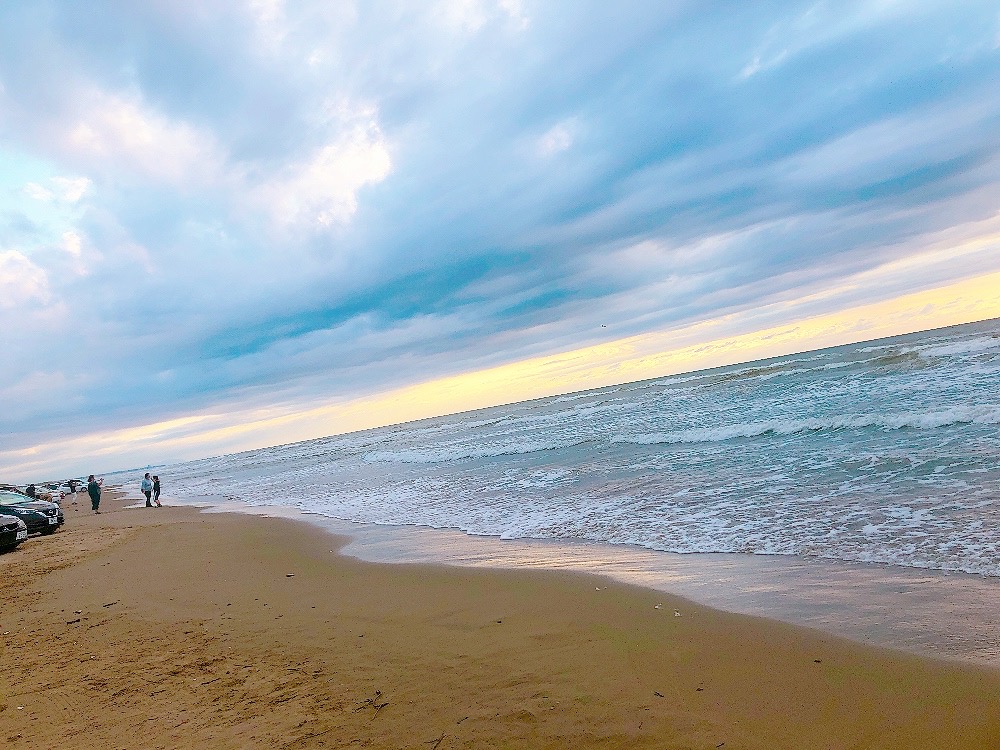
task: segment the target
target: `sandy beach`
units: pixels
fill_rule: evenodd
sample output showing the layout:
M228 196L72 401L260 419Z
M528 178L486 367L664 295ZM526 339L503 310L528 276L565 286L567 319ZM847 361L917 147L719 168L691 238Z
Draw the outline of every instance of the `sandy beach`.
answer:
M473 570L419 565L379 565L338 555L344 540L302 523L279 519L199 512L191 508L127 508L109 492L98 517L66 500L67 525L53 537L31 539L16 552L0 556L3 588L0 624L0 738L10 748L269 748L358 747L391 748L826 748L1000 748L1000 671L871 648L795 626L712 610L681 599L583 574Z

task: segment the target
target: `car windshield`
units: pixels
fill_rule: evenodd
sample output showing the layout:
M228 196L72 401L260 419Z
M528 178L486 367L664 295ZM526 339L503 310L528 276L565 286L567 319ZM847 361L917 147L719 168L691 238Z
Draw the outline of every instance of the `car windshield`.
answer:
M0 505L10 505L32 500L28 497L18 493L7 491L0 491Z

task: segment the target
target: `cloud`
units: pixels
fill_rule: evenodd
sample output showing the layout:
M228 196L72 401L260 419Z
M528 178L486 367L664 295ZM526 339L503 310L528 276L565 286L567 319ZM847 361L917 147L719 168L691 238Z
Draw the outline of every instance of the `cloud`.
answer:
M140 97L123 95L92 88L85 97L86 106L81 108L62 135L62 146L68 157L76 163L84 164L98 172L113 166L118 172L179 185L194 181L211 179L217 171L222 158L212 136L181 120L171 119L146 106Z
M280 44L288 34L285 25L285 0L249 0L248 9L254 17L261 35L268 44L275 45Z
M513 24L515 28L524 29L529 25L530 21L520 0L439 0L438 12L447 25L471 32L478 32L491 21L502 19Z
M547 131L538 139L536 147L540 156L547 157L567 150L573 145L577 124L574 118L555 125Z
M35 182L30 182L25 185L24 190L25 194L36 200L48 203L55 201L68 204L74 204L79 202L91 188L92 181L85 177L67 177L55 176L48 180L49 188Z
M358 209L357 194L363 186L383 181L392 169L389 146L381 132L374 111L364 109L350 117L356 122L302 161L285 168L271 180L251 188L263 210L270 212L281 226L302 225L315 228L324 228L347 223Z
M0 251L0 308L12 309L35 302L46 302L50 297L51 293L47 275L44 270L19 251L13 250Z
M66 231L62 237L62 249L71 256L78 258L82 256L82 238L77 232L71 231Z
M91 180L85 177L65 177L57 176L52 178L52 182L57 189L60 199L68 203L77 203L86 195L92 185Z
M25 185L24 192L32 198L39 201L48 202L54 199L54 195L51 191L36 183L32 182Z

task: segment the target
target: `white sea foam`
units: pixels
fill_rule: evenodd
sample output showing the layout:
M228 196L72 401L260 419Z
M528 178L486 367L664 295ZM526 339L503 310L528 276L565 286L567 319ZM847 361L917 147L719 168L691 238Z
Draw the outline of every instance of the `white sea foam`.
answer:
M562 403L574 401L589 397L590 393L573 393L556 397L551 399L551 403Z
M973 339L923 348L915 348L906 351L914 351L925 357L945 357L964 354L973 354L991 350L1000 350L1000 338L992 337L979 337Z
M788 369L778 370L758 376L758 380L765 381L778 377L793 375L812 372L813 370L809 368L794 368L792 369Z
M577 439L570 439L562 441L530 441L488 444L480 446L466 444L454 446L445 446L421 450L373 451L364 455L364 460L373 463L384 462L407 463L440 463L460 460L529 454L540 451L548 451L580 445L589 441Z

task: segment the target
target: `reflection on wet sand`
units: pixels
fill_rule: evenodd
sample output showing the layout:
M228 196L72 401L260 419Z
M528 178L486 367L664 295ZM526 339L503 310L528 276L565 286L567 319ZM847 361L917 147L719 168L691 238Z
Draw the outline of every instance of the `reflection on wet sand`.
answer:
M342 552L368 562L425 563L491 568L572 570L605 576L627 583L678 594L716 608L804 625L858 641L927 655L1000 666L1000 639L994 625L1000 618L1000 581L991 578L917 569L780 556L720 554L671 554L630 547L614 547L588 543L501 539L494 537L471 537L459 531L357 524L305 513L289 507L251 507L238 502L221 501L207 510L296 518L352 539Z

